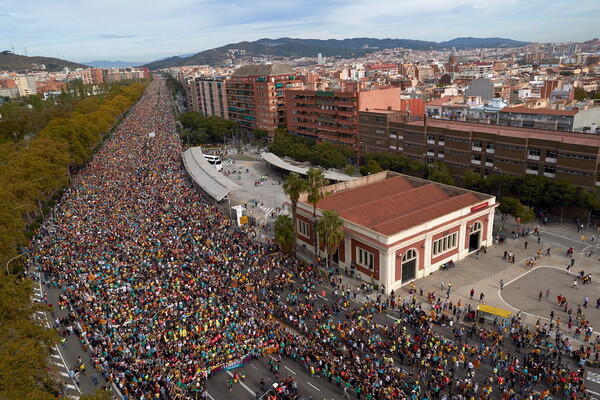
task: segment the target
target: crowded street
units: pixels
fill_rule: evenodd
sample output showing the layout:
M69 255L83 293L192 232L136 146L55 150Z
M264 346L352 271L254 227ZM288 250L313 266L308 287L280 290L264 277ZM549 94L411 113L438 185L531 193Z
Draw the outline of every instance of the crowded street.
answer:
M475 318L474 307L459 299L427 291L411 284L399 293L379 294L369 282L359 282L337 268L321 269L283 254L269 241L258 241L253 227L238 226L195 189L181 163L181 146L170 96L163 79L154 79L143 96L85 168L76 176L41 233L31 242L32 265L39 269L42 286L53 294L46 301L52 309L52 327L82 349L83 359L72 362L77 384L86 379L86 388L105 386L121 399L207 399L274 398L459 399L509 399L592 398L585 380L590 365L599 365L600 343L582 312L568 323L581 328L581 341L575 344L562 335L566 317L526 325L517 313L506 322L483 323ZM597 307L595 296L589 307Z

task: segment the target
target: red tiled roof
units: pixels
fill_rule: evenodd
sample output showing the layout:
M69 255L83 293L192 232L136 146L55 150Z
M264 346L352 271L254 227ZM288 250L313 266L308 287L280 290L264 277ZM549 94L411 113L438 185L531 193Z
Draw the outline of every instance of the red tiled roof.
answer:
M436 99L433 100L427 103L425 103L425 106L439 106L443 105L449 101L452 97L453 96L443 96L443 97Z
M458 209L482 202L471 193L450 197L439 187L433 183L418 187L414 186L401 176L397 176L385 180L338 192L326 197L318 203L318 208L337 211L342 218L386 235L390 236L409 228L443 216Z
M510 113L508 112L515 113L532 114L551 115L555 115L574 116L579 112L576 110L559 110L537 109L533 109L522 107L506 107L499 111L502 113Z

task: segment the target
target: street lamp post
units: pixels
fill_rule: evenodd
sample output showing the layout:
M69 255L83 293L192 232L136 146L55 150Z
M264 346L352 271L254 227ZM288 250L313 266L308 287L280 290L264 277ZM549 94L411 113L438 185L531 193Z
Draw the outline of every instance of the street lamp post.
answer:
M500 199L501 189L501 183L503 172L501 168L494 166L493 169L499 171L500 181L498 185L498 192L497 197L498 201Z

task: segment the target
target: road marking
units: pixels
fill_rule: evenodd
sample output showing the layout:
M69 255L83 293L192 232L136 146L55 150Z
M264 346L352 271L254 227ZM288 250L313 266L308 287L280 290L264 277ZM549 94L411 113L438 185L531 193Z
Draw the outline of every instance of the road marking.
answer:
M215 400L208 392L206 392L208 396L210 399Z
M58 373L62 376L67 377L71 376L69 374L63 371L61 371Z
M587 376L587 380L600 384L600 374L592 372L588 372ZM599 393L594 393L597 394Z
M296 372L295 372L286 366L283 367L286 369L295 375L296 375Z
M50 361L56 365L63 367L68 370L69 370L69 366L63 355L59 345L56 345L52 347L58 354L61 360L62 360L62 364L59 364L54 361ZM47 313L45 313L46 324L49 329L52 329ZM123 397L121 393L118 389L113 382L113 387L118 390L116 390L116 391L123 400ZM81 393L81 389L76 386L72 385L74 390L76 390L80 393ZM42 290L42 284L40 279L39 284L40 290ZM70 378L74 384L75 382L74 378Z
M79 390L79 388L74 385L70 384L66 384L65 386L69 389L75 390Z
M51 357L54 358L60 359L60 356L56 354L51 354Z
M252 364L249 364L250 366L257 370L258 370L258 368Z
M65 367L65 365L61 362L51 360L51 363L57 366L61 367Z
M320 298L326 301L329 301L327 298L320 295L318 295L318 298Z
M388 314L386 314L387 317L392 319L396 321L398 321L398 319Z
M309 382L306 383L315 389L320 392L320 389L313 385Z
M237 382L250 393L254 396L255 394L256 393L252 390L240 380L240 381ZM225 371L232 377L233 377L233 374L229 371Z

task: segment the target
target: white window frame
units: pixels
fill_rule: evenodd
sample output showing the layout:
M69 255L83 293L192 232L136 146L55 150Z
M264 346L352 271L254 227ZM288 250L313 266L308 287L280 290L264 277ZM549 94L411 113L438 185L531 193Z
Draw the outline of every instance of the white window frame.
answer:
M310 231L309 224L304 221L300 220L298 220L297 233L302 236L309 238L310 236Z
M445 236L433 242L433 255L436 256L457 248L457 242L458 232L453 233Z
M370 270L374 270L374 266L375 262L374 254L366 250L359 247L356 247L356 264Z

